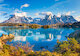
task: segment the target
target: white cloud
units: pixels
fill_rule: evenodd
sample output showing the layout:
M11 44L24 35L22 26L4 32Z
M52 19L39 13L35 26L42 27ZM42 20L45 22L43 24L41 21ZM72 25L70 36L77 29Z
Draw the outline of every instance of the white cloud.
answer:
M40 13L35 13L36 16L40 15L38 14Z
M52 12L42 12L39 14L44 15L53 15Z
M18 9L15 9L14 13L15 12L20 13L20 12L24 12Z
M68 15L72 15L70 14L77 12L75 11L69 11L65 14Z
M72 13L70 11L66 13L66 15L70 15Z
M3 11L0 11L0 15L1 15L6 12Z
M15 9L15 12L19 12L20 10L19 9Z
M0 4L0 11L5 10L10 10L10 8L8 8L4 7L9 5L7 4Z
M0 19L0 23L3 23L1 22L5 21Z
M24 17L24 16L27 17L27 12L24 12L18 9L16 9L15 8L14 13L15 16Z
M79 21L80 21L80 16L75 17L76 20Z
M77 11L72 11L72 13L75 13Z
M0 4L0 7L8 6L8 4Z
M58 12L57 17L61 17L61 13L59 13Z
M27 13L25 12L21 12L23 13L14 13L15 16L23 17L23 16L27 17Z
M3 11L0 11L0 15L4 15L3 16L7 15L7 13Z
M41 13L37 13L34 15L53 15L52 12L42 12Z
M21 6L21 8L25 7L29 7L29 4L25 4Z

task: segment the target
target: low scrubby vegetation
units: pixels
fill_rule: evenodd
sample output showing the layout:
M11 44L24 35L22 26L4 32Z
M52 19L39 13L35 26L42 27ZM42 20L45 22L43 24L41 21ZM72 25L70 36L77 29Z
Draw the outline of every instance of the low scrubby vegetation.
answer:
M50 28L50 25L44 25L41 27L45 29Z
M61 43L58 39L57 41L57 45L55 47L53 52L51 52L47 50L40 51L36 51L32 50L33 46L29 47L31 46L28 46L28 44L24 45L20 44L18 44L15 46L11 45L7 45L6 42L7 41L12 40L10 39L14 38L14 35L10 34L9 35L5 35L3 34L0 38L0 56L80 56L80 43L79 42L74 39L76 38L67 38L67 41L62 41Z
M16 26L16 27L20 26L24 26L25 29L26 27L27 26L34 29L38 28L42 28L41 27L46 29L47 28L57 28L61 27L62 29L62 27L75 28L80 28L80 22L76 22L74 23L67 23L63 24L65 23L60 23L48 25L42 25L36 24L32 24L20 23L0 23L0 26Z
M19 23L0 23L0 26L14 26L19 27L17 28L23 27L23 29L30 28L34 29L41 28L41 25L35 24L31 24Z
M55 51L63 55L64 56L80 56L80 44L78 43L79 42L74 39L76 38L67 38L67 41L59 42L58 40L57 43Z
M23 27L23 29L30 28L34 29L41 28L47 29L48 28L54 28L54 27L58 28L59 26L59 24L46 25L33 24L29 24L21 23L0 23L0 26L14 26L20 29L20 27Z
M34 29L41 28L41 25L35 24L30 24L29 27L30 28Z

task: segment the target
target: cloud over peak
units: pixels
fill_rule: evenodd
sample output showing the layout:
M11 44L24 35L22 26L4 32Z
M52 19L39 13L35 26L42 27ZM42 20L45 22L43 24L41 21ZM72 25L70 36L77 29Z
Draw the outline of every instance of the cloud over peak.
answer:
M58 12L57 17L61 17L61 13L59 13Z
M21 12L23 13L14 13L15 16L24 17L24 16L27 17L27 13L25 12Z
M18 9L15 9L13 14L16 16L21 17L25 17L23 16L27 17L27 12L24 12Z

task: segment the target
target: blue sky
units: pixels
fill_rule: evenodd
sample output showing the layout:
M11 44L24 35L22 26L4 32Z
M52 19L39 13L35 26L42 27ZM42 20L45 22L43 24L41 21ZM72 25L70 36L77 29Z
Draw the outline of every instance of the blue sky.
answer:
M68 15L72 15L78 20L80 20L79 17L80 19L80 0L0 0L0 22L8 19L9 17L9 15L13 14L17 13L15 14L22 13L25 15L26 14L28 18L28 16L35 17L39 17L43 16L38 14L44 12L45 13L49 12L53 14L54 15L60 16L60 15L64 14Z

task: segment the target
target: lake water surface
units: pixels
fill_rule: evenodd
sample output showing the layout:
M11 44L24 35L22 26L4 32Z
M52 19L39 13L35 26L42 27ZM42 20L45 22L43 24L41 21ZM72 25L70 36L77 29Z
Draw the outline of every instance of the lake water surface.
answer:
M7 42L7 44L12 44L16 45L17 42L19 42L23 44L26 44L26 42L30 43L30 45L34 45L33 50L41 50L43 48L47 50L52 51L54 46L56 45L56 41L58 40L63 41L67 40L66 36L68 36L68 35L76 30L80 30L79 29L65 28L53 28L45 29L41 28L37 29L18 29L15 27L8 27L4 26L6 27L0 27L0 35L5 34L10 34L10 33L15 35L15 37L11 42Z

